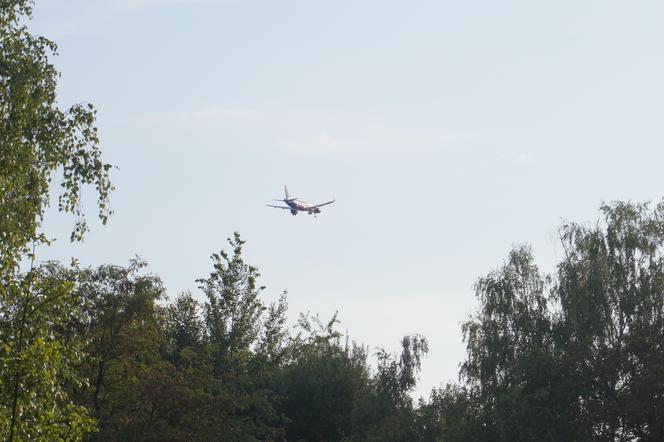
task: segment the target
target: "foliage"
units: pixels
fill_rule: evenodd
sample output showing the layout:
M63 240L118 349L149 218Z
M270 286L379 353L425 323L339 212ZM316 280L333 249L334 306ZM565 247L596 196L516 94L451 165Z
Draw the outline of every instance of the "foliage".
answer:
M647 204L617 203L603 205L604 225L591 227L568 223L560 230L566 258L558 267L558 282L555 294L561 306L559 318L561 347L565 350L564 368L572 374L573 383L571 387L577 393L576 404L579 417L574 421L594 438L604 440L662 440L664 436L664 385L661 375L664 371L664 352L662 346L664 335L664 202L650 211Z
M421 368L421 360L428 352L428 341L422 336L418 335L404 336L401 342L402 348L400 355L391 354L380 347L376 354L378 359L377 370L356 400L352 415L353 435L348 440L385 441L410 441L420 439L420 432L416 425L416 414L410 395L416 384L417 374Z
M83 358L81 341L65 339L60 332L72 318L81 316L80 299L72 289L72 284L64 281L51 265L45 265L18 276L14 283L6 283L0 286L0 298L2 309L0 327L0 380L0 434L6 435L8 440L80 440L85 433L94 430L93 421L84 407L72 404L68 397L65 384L79 388L85 385L86 379L72 370Z
M185 292L176 298L176 301L166 307L165 330L171 345L176 352L180 352L188 348L196 348L201 345L205 337L204 325L200 315L201 307L199 303L195 300L190 292Z
M274 439L281 433L279 426L282 419L276 412L274 405L277 399L267 386L271 371L279 365L283 344L286 304L283 296L278 304L268 308L260 297L265 287L256 285L260 275L256 267L246 264L241 256L244 243L237 232L228 241L233 251L231 255L223 250L212 255L213 269L208 278L199 279L200 288L207 298L204 313L208 348L212 357L212 374L220 386L214 393L223 406L224 419L219 422L215 431L220 439L246 439L253 438L257 440ZM268 317L264 319L264 312L268 310Z
M0 429L8 439L34 440L79 439L94 427L85 409L70 402L62 384L83 382L73 374L73 367L81 359L80 342L66 340L54 331L70 318L80 314L80 306L70 283L52 278L47 268L34 269L22 274L18 265L23 261L35 261L29 246L49 241L40 228L50 197L49 188L55 173L62 172L59 210L72 213L76 221L71 237L80 240L87 228L80 202L84 185L93 185L97 193L100 219L105 223L110 213L107 204L111 188L108 173L111 166L102 162L95 122L95 109L90 105L78 104L64 110L56 105L56 91L58 73L48 59L56 52L56 45L47 39L30 34L23 23L32 14L32 0L3 0L0 4L0 317Z
M273 387L282 399L278 410L289 419L285 427L287 440L340 440L352 434L352 414L354 403L361 390L368 383L367 349L354 343L341 345L342 336L334 327L338 322L336 313L327 323L323 323L318 316L312 316L301 314L298 323L299 332L293 339L289 350L290 356L289 361L276 376Z
M433 388L428 402L421 398L417 412L417 426L421 440L426 441L435 441L442 440L452 442L463 441L488 440L492 437L487 432L487 428L481 424L480 417L481 409L477 400L466 387L448 383L445 387Z
M3 275L11 273L30 242L45 239L38 229L50 199L49 187L55 172L62 171L61 192L59 199L59 210L73 213L77 219L71 239L81 239L87 227L80 202L83 185L94 185L98 195L99 216L105 223L109 216L108 199L112 188L108 175L111 166L102 162L97 131L94 125L96 112L92 105L77 104L65 110L58 108L56 101L56 87L59 74L48 59L56 50L56 44L45 38L32 35L22 23L22 18L30 18L32 1L24 0L5 0L0 11L0 248Z
M479 311L462 325L468 349L468 359L463 363L461 373L465 378L471 391L482 405L479 420L492 426L496 434L503 440L549 440L556 434L560 434L567 422L565 412L570 405L560 401L554 386L557 380L553 350L552 320L546 291L550 282L541 275L534 263L531 250L527 247L520 247L511 252L505 266L481 279L476 283L476 290L481 306Z
M155 301L163 297L164 290L159 279L150 275L140 274L146 263L134 259L128 267L105 265L98 268L81 270L76 276L76 291L85 304L85 315L80 321L70 323L70 333L86 343L87 358L77 371L90 382L86 388L73 390L75 399L89 408L96 419L101 431L97 437L101 439L106 431L120 434L124 429L124 423L130 420L149 419L145 416L149 411L142 391L152 365L158 365L161 330L158 311Z
M291 336L286 327L286 294L268 306L263 302L257 269L245 263L242 256L243 242L237 233L229 242L234 250L231 255L223 251L213 256L213 270L209 277L198 281L208 301L202 304L189 293L183 293L170 304L159 306L165 292L158 277L145 273L145 264L136 259L127 267L106 265L93 269L67 269L51 263L52 274L60 281L70 285L70 293L80 302L81 312L60 325L59 332L66 340L79 343L84 358L77 362L76 377L90 382L67 383L68 392L81 410L88 410L97 421L98 431L88 437L97 441L166 440L175 441L210 440L410 440L417 435L417 416L409 395L414 387L423 356L428 349L426 340L420 336L405 336L400 355L393 355L380 348L377 354L379 362L375 372L368 365L368 348L348 341L335 329L336 315L326 324L308 314L300 316L298 334Z
M481 307L462 327L469 355L460 370L465 386L450 386L433 392L429 402L421 405L421 415L428 430L452 440L660 440L664 437L664 386L661 375L664 371L664 298L664 201L651 210L647 204L617 203L602 205L603 221L591 226L568 222L561 227L560 236L565 256L553 277L544 277L538 271L529 248L523 246L512 251L505 265L477 282L476 291Z

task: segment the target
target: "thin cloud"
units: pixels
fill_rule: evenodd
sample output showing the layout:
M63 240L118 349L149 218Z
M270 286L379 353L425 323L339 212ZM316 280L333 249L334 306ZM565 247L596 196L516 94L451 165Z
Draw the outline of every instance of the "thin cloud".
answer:
M514 156L514 161L518 163L522 163L531 162L535 160L537 156L531 153L523 152Z
M392 122L357 111L350 111L341 109L329 110L312 109L236 108L213 107L183 111L158 113L138 118L144 122L167 126L173 129L192 127L220 129L219 136L228 137L247 143L257 149L273 149L296 155L341 155L346 156L387 153L404 153L423 154L449 150L458 140L448 132L440 128L413 127L402 121Z
M189 126L194 125L212 125L220 123L248 121L256 119L258 115L257 111L253 109L214 108L207 108L197 110L161 113L148 116L147 120L154 123L159 123L180 124Z
M157 7L175 5L192 5L206 3L210 3L210 0L106 0L109 5L123 9L131 9L151 7Z
M408 122L398 118L389 119L366 112L342 109L290 109L290 110L263 112L263 122L272 133L277 147L292 153L303 154L348 155L384 153L428 153L450 148L456 139L449 132L438 127L423 127L416 121Z
M289 151L295 153L325 154L338 155L388 153L428 153L437 151L448 147L453 137L442 131L417 130L406 128L399 128L387 126L370 126L368 127L339 127L335 131L306 135L296 135L291 139L284 142L283 146Z

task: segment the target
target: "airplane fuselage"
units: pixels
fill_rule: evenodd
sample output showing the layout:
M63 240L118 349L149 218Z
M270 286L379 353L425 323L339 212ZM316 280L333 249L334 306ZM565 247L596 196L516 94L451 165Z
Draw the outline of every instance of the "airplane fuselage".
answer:
M291 209L291 214L295 214L299 211L307 212L310 214L316 214L321 213L321 209L317 207L313 207L309 204L305 202L297 200L285 200L285 202Z

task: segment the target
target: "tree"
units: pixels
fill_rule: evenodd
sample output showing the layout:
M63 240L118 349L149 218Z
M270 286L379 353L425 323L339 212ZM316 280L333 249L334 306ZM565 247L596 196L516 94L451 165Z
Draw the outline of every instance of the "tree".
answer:
M94 423L85 408L72 402L68 396L65 385L82 388L87 380L73 370L84 358L82 343L78 340L68 340L62 333L71 319L82 315L80 299L73 290L73 284L63 279L61 270L50 265L45 265L18 276L15 283L2 285L2 311L0 325L0 402L0 433L9 440L78 440L94 429Z
M348 440L359 441L409 441L421 439L417 425L416 415L410 395L416 385L417 375L421 368L422 359L428 352L428 342L424 336L418 335L410 335L403 338L401 342L401 354L391 354L380 347L376 353L378 360L376 372L370 379L366 386L357 397L352 416L353 435Z
M578 410L578 421L592 437L602 440L664 440L664 383L661 376L664 372L664 297L664 200L652 210L645 204L618 202L601 206L605 220L594 227L567 222L560 231L566 258L558 265L558 283L555 295L560 304L559 339L563 352L563 363L573 382L572 387L577 393L575 400Z
M85 269L76 274L76 291L85 304L85 313L81 321L71 325L73 331L86 345L85 350L88 356L78 370L90 382L87 388L74 390L77 401L89 408L98 422L100 432L97 438L104 439L107 434L114 434L119 438L129 423L140 421L149 411L149 406L141 394L152 369L160 360L161 328L156 301L164 297L164 289L159 278L141 273L147 264L139 260L132 260L128 267L106 265L93 269Z
M200 315L201 309L201 305L195 300L190 292L185 292L176 298L175 302L166 307L166 331L171 344L177 353L189 347L197 347L202 344L204 337L204 325Z
M603 219L594 225L567 223L561 227L560 236L565 255L552 278L540 275L529 247L517 248L511 252L504 266L477 281L476 292L481 306L462 326L467 346L467 359L462 363L461 376L466 385L434 391L430 402L422 404L420 414L428 434L455 440L662 440L664 436L664 348L664 297L664 201L650 211L648 204L616 203L602 205Z
M289 419L285 426L287 440L316 440L339 441L352 435L352 415L355 401L361 390L367 386L369 379L369 368L367 364L367 348L353 343L340 344L342 336L335 328L335 324L339 322L336 314L325 324L316 316L311 317L308 313L299 315L298 326L301 330L292 340L289 351L289 360L273 381L273 387L280 399L278 411Z
M81 193L85 185L94 185L98 196L99 215L104 223L110 214L107 204L111 188L108 173L111 166L102 162L95 125L95 109L90 105L75 105L63 111L56 105L56 88L58 73L48 59L56 52L56 45L47 39L30 34L23 22L31 16L33 2L29 0L4 0L0 8L0 284L0 316L2 323L0 330L0 410L0 428L10 441L16 438L44 438L67 431L67 427L89 428L85 414L71 404L57 381L59 375L67 371L77 350L53 337L50 328L69 314L75 314L76 302L70 295L71 285L50 283L45 287L40 281L43 276L37 268L21 275L18 264L23 260L35 261L30 246L49 241L40 228L45 208L50 202L49 187L55 173L62 172L59 209L76 216L71 239L81 239L87 228L80 202ZM41 390L27 379L51 381L52 388ZM25 399L38 394L43 401ZM52 310L60 313L50 316L43 312ZM59 415L57 419L49 417L53 412Z
M480 304L479 311L461 326L467 345L468 356L462 367L461 374L467 382L472 396L476 396L481 406L481 423L490 430L484 433L489 440L547 440L565 435L569 417L567 411L570 405L559 396L560 373L554 357L554 338L549 296L550 280L541 275L534 261L530 248L524 246L511 251L508 260L502 268L477 281L476 291Z
M48 58L56 53L56 44L43 37L33 36L22 23L23 19L31 17L32 0L5 0L0 11L0 234L0 252L2 256L2 275L10 275L15 269L15 265L27 251L25 246L34 241L42 241L46 238L38 231L50 198L49 187L55 173L60 171L62 175L59 210L73 213L77 220L71 238L80 240L87 228L80 202L83 185L94 185L98 196L99 216L104 223L110 214L108 199L112 188L108 174L111 165L102 162L97 130L94 125L96 112L92 105L77 104L65 110L60 109L56 102L56 87L59 74Z
M272 372L278 368L284 348L286 302L283 296L279 302L268 309L260 296L265 287L256 284L260 275L257 268L245 263L242 256L244 242L237 232L228 241L232 248L232 255L224 251L212 255L214 269L207 278L199 279L200 288L207 298L204 315L209 350L212 358L213 376L217 383L213 393L219 420L215 429L215 437L220 440L257 440L274 439L281 434L280 425L282 420L275 410L276 398L268 386ZM268 310L267 319L263 314Z
M424 441L436 441L457 442L481 440L487 440L486 429L480 424L479 407L479 402L467 388L454 384L448 384L444 387L434 388L428 401L421 399L417 412L417 426L420 438Z

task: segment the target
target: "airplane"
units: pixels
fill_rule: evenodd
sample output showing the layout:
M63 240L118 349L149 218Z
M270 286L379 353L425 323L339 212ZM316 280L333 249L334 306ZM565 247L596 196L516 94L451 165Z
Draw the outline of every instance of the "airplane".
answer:
M299 211L306 212L310 215L313 214L315 218L315 216L321 212L320 207L330 204L334 203L335 199L321 204L311 205L305 202L301 201L297 198L290 198L289 195L288 190L286 185L284 185L285 197L284 199L275 199L275 201L282 201L288 206L266 205L269 207L284 209L290 210L291 213L294 217Z

